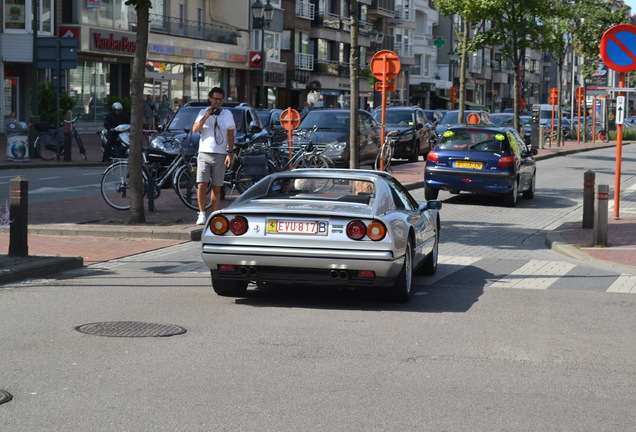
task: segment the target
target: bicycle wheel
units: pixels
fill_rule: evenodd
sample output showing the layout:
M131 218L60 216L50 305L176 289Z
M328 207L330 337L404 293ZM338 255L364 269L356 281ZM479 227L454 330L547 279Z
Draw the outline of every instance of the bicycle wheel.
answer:
M305 155L294 161L293 166L294 169L303 168L333 168L334 164L332 160L325 156L320 154L315 154L311 153Z
M129 167L127 161L120 161L111 165L105 170L101 182L100 189L103 198L108 205L118 210L126 210L130 209L130 198L128 194L129 188Z
M55 138L53 134L46 132L39 134L36 140L35 146L41 159L49 161L55 159L57 156L57 150L58 146L54 139Z
M389 171L392 158L392 145L388 143L385 143L378 154L377 154L374 166L375 170L383 170L388 172Z
M80 136L77 131L73 128L73 135L77 143L80 154L82 154L85 161L87 160L86 150L84 146Z
M609 135L607 131L608 130L603 129L598 132L598 139L604 142L609 142Z
M194 210L199 210L197 193L196 172L196 168L191 168L185 165L179 169L175 175L173 185L177 194L182 202L188 207ZM211 202L207 201L211 188L211 183L208 183L208 187L206 193L206 204L205 208L209 209L211 205Z

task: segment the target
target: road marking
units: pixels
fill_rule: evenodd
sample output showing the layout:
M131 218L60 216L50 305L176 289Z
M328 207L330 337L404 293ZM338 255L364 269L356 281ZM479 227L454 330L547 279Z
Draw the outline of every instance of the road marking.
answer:
M500 279L489 286L489 288L507 288L530 289L547 289L561 277L565 275L576 266L570 263L538 260L531 260L526 264L511 273L507 277Z
M624 274L621 274L610 287L605 291L611 293L629 293L636 294L636 276Z

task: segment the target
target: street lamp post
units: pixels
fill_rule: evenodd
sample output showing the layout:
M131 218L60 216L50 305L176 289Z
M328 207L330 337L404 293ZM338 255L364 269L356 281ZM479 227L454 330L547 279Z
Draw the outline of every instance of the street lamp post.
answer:
M259 102L262 109L267 107L265 101L266 94L265 89L265 54L264 45L265 35L264 30L268 28L273 18L274 12L274 8L270 2L272 0L268 0L264 7L260 0L255 0L251 7L253 15L255 19L254 25L260 26L255 28L261 28L261 78Z

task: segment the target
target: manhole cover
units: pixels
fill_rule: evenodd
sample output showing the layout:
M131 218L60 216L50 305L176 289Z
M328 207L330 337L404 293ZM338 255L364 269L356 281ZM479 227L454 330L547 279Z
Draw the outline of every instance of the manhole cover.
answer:
M2 404L11 400L12 400L12 395L9 393L3 390L0 390L0 404Z
M185 328L176 325L168 324L161 324L137 322L121 321L117 322L102 322L85 324L75 328L80 332L93 335L113 337L165 337L182 334L186 332Z

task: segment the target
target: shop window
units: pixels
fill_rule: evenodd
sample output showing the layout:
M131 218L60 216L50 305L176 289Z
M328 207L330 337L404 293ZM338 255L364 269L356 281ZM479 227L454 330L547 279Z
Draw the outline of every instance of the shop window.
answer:
M4 31L8 33L32 33L32 28L33 2L30 0L3 0L4 22ZM53 11L53 0L39 0L38 5L39 22L38 29L39 34L44 35L48 35L52 34Z

